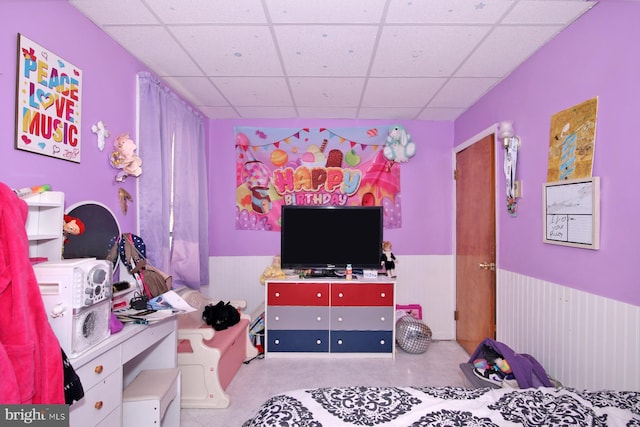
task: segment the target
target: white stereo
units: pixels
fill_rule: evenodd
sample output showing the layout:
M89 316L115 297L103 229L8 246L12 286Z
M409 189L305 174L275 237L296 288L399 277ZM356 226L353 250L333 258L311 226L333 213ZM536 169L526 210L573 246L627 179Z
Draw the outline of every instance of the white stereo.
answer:
M112 282L112 263L94 258L82 258L43 263L34 265L34 269L43 299L49 322L61 345L68 357L75 357L107 338L110 334L109 325L111 310Z

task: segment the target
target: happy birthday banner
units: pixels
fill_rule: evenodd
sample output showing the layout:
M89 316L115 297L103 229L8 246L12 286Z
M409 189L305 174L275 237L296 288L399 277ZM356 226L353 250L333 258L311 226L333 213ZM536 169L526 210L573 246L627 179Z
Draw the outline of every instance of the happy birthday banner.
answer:
M34 42L19 34L17 87L16 144L17 149L28 151L74 162L79 163L81 158L80 125L82 74L81 70Z
M384 228L399 228L401 224L400 183L400 164L388 161L383 154L388 128L344 128L336 129L235 127L236 155L236 229L281 231L280 214L282 205L341 206L384 206Z

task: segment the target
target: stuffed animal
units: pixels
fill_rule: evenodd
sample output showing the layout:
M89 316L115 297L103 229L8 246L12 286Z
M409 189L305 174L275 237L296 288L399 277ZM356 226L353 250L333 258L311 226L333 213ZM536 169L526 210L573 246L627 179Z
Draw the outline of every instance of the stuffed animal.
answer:
M106 128L102 121L98 121L97 123L91 126L92 132L97 135L98 147L101 152L104 149L105 139L110 136L110 132Z
M415 143L411 142L411 137L402 125L392 126L386 139L386 144L383 150L384 157L393 162L408 162L409 159L415 155L416 149Z
M396 278L395 271L395 262L396 258L392 251L392 245L390 241L382 241L382 248L383 252L381 256L381 265L385 268L387 276L392 278Z
M111 154L110 158L110 162L113 167L121 170L116 176L115 181L120 182L125 180L127 176L132 176L137 177L141 175L142 171L141 167L142 161L135 152L137 147L133 140L132 141L128 134L119 135L114 143L114 150Z

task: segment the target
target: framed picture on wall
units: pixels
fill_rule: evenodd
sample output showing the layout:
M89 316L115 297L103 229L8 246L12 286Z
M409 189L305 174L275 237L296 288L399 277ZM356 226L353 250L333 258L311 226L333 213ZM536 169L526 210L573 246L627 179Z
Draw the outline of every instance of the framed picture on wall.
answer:
M27 151L77 163L81 161L81 119L82 71L76 66L21 34L18 34L18 53L16 121L16 149Z

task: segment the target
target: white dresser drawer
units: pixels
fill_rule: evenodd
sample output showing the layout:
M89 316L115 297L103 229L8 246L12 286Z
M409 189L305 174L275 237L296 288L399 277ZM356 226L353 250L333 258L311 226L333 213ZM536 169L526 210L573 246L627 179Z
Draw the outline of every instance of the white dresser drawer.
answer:
M121 407L122 401L122 369L120 368L108 376L101 380L90 389L85 389L85 397L72 405L70 409L70 427L85 427L89 425L96 425L115 410ZM120 425L119 423L113 425Z
M82 366L74 368L80 378L84 391L88 390L108 376L113 372L122 367L121 350L120 346L117 346L93 359Z

